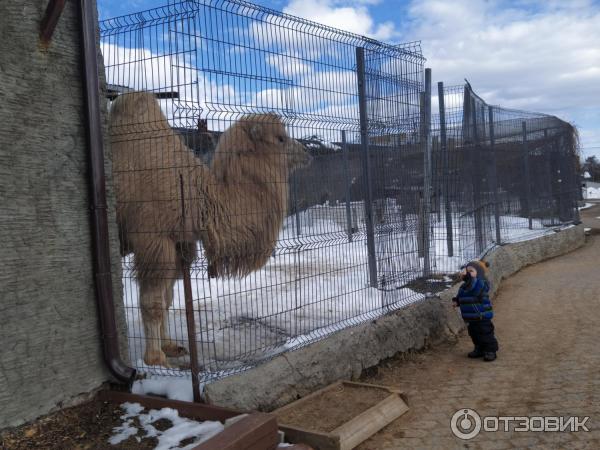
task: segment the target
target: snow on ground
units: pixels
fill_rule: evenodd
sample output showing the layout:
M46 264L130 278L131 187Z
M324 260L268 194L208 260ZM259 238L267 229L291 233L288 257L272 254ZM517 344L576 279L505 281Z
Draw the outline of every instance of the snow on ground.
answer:
M113 434L109 440L109 444L116 445L134 435L138 442L145 438L156 437L159 441L154 450L191 449L224 430L224 425L217 421L208 421L200 422L180 417L177 410L169 408L163 408L159 410L152 409L146 413L142 413L145 408L138 403L125 402L120 406L126 413L120 417L123 421L122 425L113 429ZM159 430L152 425L160 419L168 419L172 425L164 431ZM184 447L180 447L181 441L192 439L194 440ZM134 420L137 416L140 428L136 426Z
M577 209L582 210L583 210L593 207L591 206L595 206L591 203L585 203L585 204Z
M425 298L406 285L423 274L423 258L418 257L417 230L418 224L416 215L407 214L403 216L395 204L388 205L382 223L376 225L376 252L380 289L370 287L366 236L361 203L351 203L352 227L359 230L348 239L345 205L317 206L287 218L273 256L262 269L241 279L207 279L202 263L193 269L192 278L199 360L205 380L244 369L284 351L308 344L340 329L361 323ZM153 393L183 400L192 399L188 370L167 370L162 367L148 367L143 363L144 337L139 308L137 283L128 270L132 262L126 257L124 264L124 291L131 362L151 377L135 384L138 393ZM454 256L448 256L445 218L431 214L431 266L434 273L453 273L467 260L478 257L471 218L456 216L453 221L453 238ZM528 229L528 218L501 216L502 239L506 243L534 238L554 231L534 219L532 230ZM174 303L168 314L168 333L187 348L187 333L182 281L176 281L174 293ZM493 218L485 217L487 246L493 245ZM170 376L167 384L161 375L179 375L177 382Z
M149 375L147 378L134 381L132 388L132 393L140 395L150 394L167 397L172 400L189 401L193 401L193 394L191 381L189 376L183 377L168 377L168 383L165 383L165 377L154 375Z
M584 189L584 198L587 199L600 199L600 188L588 187Z

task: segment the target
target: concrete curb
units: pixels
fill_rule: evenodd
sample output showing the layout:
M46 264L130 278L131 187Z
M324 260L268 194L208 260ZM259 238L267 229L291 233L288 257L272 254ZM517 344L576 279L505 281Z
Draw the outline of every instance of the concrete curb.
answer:
M379 318L335 333L327 338L295 351L282 354L267 362L245 372L208 384L204 391L210 403L232 408L254 410L273 410L340 379L357 379L365 369L376 365L382 360L403 352L422 349L427 345L441 342L461 332L465 327L458 310L452 307L451 299L457 292L458 284L434 296ZM499 247L490 252L485 258L490 264L490 276L493 296L501 285L501 281L529 265L573 251L585 243L584 229L581 224L547 236Z

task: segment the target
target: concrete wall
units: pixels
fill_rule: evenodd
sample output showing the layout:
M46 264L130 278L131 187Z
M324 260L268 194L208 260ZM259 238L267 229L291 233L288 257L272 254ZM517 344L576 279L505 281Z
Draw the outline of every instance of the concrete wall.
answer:
M43 50L38 43L39 25L48 2L36 0L2 0L0 6L0 429L35 418L58 406L64 406L78 400L110 378L102 360L92 264L88 170L78 2L67 2L49 48ZM115 227L111 231L115 270L120 270ZM121 292L121 275L114 272L115 293ZM109 211L114 210L109 195Z
M267 363L248 371L207 385L205 391L210 402L218 405L248 409L272 410L304 396L315 390L340 379L357 379L362 371L399 352L421 349L429 343L435 343L457 334L465 327L458 310L452 307L451 298L457 293L458 285L435 296L370 322L338 332L328 338L296 351L280 355ZM585 240L583 226L579 225L538 239L502 246L487 255L486 259L490 262L492 294L496 292L503 280L526 266L569 252L583 245Z

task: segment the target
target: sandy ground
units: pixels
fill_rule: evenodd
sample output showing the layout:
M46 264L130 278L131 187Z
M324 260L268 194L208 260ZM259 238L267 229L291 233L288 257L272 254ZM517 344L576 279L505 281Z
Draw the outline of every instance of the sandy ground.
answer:
M401 387L408 395L410 411L359 446L361 450L375 450L409 448L473 448L492 449L515 448L600 448L600 348L598 341L600 326L600 235L600 207L599 203L581 212L585 226L594 229L585 246L569 254L528 267L504 282L494 302L496 332L500 347L497 360L491 363L468 359L466 355L473 347L466 332L458 340L406 358L384 362L363 381ZM585 424L590 432L552 432L514 431L514 421L508 431L482 431L471 440L462 440L451 434L450 421L455 412L465 408L474 409L482 417L497 416L569 416L590 417Z

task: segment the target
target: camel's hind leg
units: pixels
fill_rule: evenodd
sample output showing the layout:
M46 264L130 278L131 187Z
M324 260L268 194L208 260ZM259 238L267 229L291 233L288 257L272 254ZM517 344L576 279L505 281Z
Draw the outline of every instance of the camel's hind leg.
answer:
M168 332L169 328L168 323L168 311L173 302L173 288L176 280L172 278L170 285L166 287L165 296L166 302L165 309L167 312L164 317L161 328L161 339L162 349L168 357L177 357L189 354L185 347L179 345L177 341L171 338ZM176 245L176 274L175 278L179 279L183 279L183 270L187 270L182 263L182 259L190 262L194 260L196 256L196 242L181 242Z
M164 330L168 307L172 301L172 290L174 281L177 276L177 268L175 243L167 238L153 236L144 246L140 245L136 247L135 257L136 267L140 276L140 303L146 341L146 347L144 355L144 362L149 365L159 365L169 367L166 356L162 348L162 337L166 334Z
M140 298L142 318L146 342L146 346L144 354L144 362L149 365L159 365L168 367L166 356L161 347L161 330L166 314L166 299L164 298L165 288L163 280L159 279L153 279L148 277L140 280Z
M171 338L168 332L169 328L168 321L168 311L173 302L173 288L175 283L175 279L173 279L169 286L166 287L165 294L166 303L165 306L165 313L162 320L160 329L161 343L161 347L167 357L177 357L185 355L188 353L186 349L178 344L177 340ZM176 278L180 278L180 274L178 273Z

